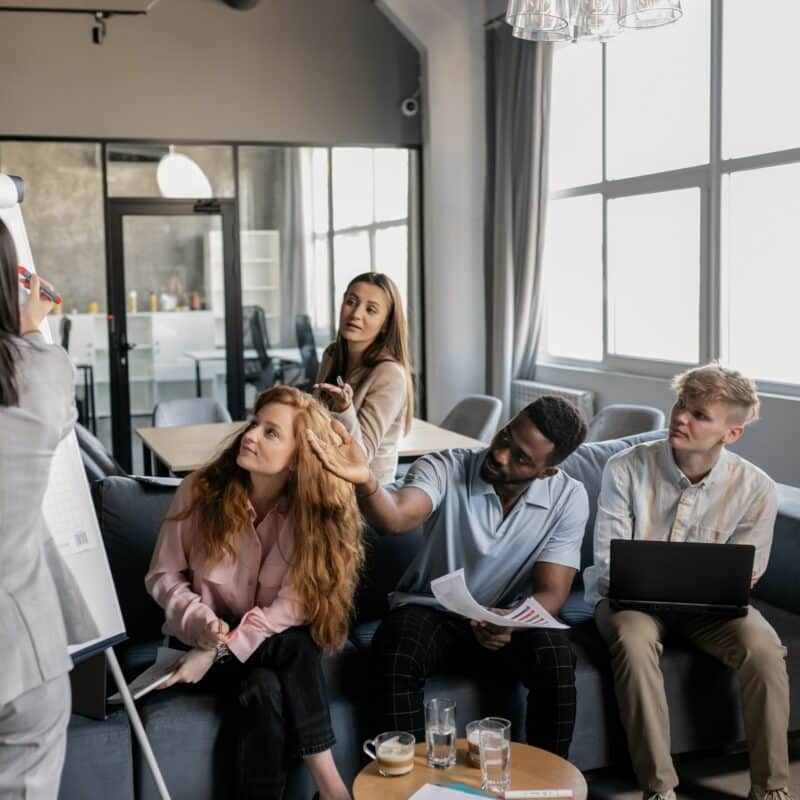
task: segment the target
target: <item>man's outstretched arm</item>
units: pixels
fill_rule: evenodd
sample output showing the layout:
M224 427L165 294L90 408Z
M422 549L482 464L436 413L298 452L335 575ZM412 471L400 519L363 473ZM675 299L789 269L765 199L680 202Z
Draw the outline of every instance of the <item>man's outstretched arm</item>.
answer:
M353 484L360 509L369 524L380 531L396 534L404 533L417 527L429 516L433 509L433 503L427 493L415 487L406 487L391 492L381 487L377 479L371 472L363 449L337 420L332 420L332 428L342 442L337 446L322 441L312 431L308 430L308 438L313 451L326 469L338 477Z

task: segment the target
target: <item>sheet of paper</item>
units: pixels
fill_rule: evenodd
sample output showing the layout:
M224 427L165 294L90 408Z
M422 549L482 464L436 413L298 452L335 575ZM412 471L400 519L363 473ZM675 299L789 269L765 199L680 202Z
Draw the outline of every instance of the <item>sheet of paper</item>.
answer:
M134 701L148 693L171 675L174 671L174 665L181 656L185 655L185 651L166 647L159 647L157 653L156 660L154 664L134 679L128 686ZM109 703L122 703L121 694L117 692L108 698Z
M446 787L433 784L427 783L409 797L409 800L466 800L473 795L464 791L457 790ZM479 792L479 796L490 796Z
M482 621L506 627L521 628L540 628L563 629L569 627L553 618L534 598L529 598L506 615L497 614L480 605L472 596L467 587L463 568L431 581L431 589L438 602L447 609L470 619Z

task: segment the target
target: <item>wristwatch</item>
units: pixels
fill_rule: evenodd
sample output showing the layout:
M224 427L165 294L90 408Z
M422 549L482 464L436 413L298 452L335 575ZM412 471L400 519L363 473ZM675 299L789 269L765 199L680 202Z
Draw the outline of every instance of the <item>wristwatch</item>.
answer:
M214 664L222 662L230 658L232 654L231 653L227 645L223 643L217 643L215 650L215 655Z

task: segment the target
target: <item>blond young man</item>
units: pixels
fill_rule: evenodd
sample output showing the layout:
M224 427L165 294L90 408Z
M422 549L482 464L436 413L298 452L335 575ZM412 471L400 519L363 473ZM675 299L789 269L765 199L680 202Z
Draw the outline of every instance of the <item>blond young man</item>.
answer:
M788 746L789 685L785 662L786 651L772 627L752 605L745 617L727 620L687 614L651 614L639 611L610 609L607 599L611 540L616 538L751 544L755 546L753 586L767 568L777 510L777 495L774 483L763 471L725 448L742 437L747 424L757 419L759 403L754 382L736 372L711 363L676 376L672 386L678 396L670 417L668 439L641 444L610 458L604 470L594 533L594 564L585 571L586 600L595 604L595 621L609 648L618 702L634 769L646 800L674 800L678 778L671 759L668 709L659 659L665 634L676 633L738 672L749 753L751 778L750 800L790 800Z

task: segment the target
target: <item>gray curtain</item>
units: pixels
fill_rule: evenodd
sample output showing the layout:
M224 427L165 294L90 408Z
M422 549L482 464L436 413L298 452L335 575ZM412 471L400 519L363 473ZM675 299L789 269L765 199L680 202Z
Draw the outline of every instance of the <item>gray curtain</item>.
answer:
M553 44L523 41L513 38L509 25L503 24L487 32L487 152L486 275L488 295L487 318L488 327L487 368L489 391L503 400L505 411L509 413L510 383L514 378L533 378L541 324L542 296L542 265L548 185L547 178L548 132Z
M310 233L305 211L307 200L304 194L308 189L307 171L310 167L302 161L310 159L310 151L305 148L286 147L284 151L284 172L281 235L281 345L286 346L296 345L295 315L309 313L310 301L308 279L308 252Z

